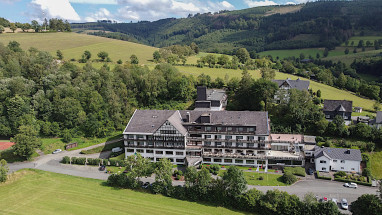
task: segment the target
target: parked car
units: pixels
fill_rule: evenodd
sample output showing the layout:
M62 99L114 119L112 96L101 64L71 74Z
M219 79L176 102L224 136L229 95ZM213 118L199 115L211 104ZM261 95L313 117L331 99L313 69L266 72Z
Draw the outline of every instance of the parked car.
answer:
M149 184L151 183L147 182L143 184L142 187L142 188L146 189L151 185Z
M345 210L348 210L348 203L346 199L342 199L341 202L341 208Z
M60 149L56 149L56 150L52 152L52 154L56 154L62 152L62 150Z
M121 147L115 147L117 148L113 148L112 151L113 153L120 152L123 150Z
M310 169L309 167L308 172L309 175L313 175L314 173L314 171L311 167Z
M357 184L352 182L350 183L345 183L344 186L347 187L356 189L357 188Z
M100 172L101 171L105 171L106 168L105 165L103 165L99 167Z
M326 197L324 197L320 199L320 202L328 202L328 198Z

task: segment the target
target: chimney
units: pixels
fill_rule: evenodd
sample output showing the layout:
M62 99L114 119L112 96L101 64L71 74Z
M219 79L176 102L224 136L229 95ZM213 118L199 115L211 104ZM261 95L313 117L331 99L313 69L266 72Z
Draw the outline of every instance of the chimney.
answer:
M190 123L190 112L187 112L186 115L186 122L189 123Z
M197 101L206 101L207 99L207 87L205 86L198 86L197 89Z

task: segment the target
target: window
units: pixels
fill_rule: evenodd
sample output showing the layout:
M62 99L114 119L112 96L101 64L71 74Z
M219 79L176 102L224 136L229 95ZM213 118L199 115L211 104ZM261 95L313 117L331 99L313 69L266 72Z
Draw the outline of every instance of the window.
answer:
M161 130L160 133L163 134L176 134L176 131L174 130Z
M236 143L236 146L241 147L243 147L243 143Z
M215 139L218 140L218 139L222 139L222 135L215 135Z
M341 163L345 163L345 160L341 160Z
M182 152L178 152L177 150L176 155L184 155L184 153Z
M215 146L222 146L222 143L220 142L215 142Z
M232 136L226 135L225 138L227 140L231 140L232 138Z
M163 151L156 151L155 154L163 154Z
M173 151L166 151L166 155L173 155Z
M127 149L127 152L130 153L134 153L134 149Z
M326 163L326 161L324 160L320 160L320 163Z
M246 160L246 164L254 164L254 160Z
M227 163L232 163L232 159L224 159L224 162Z
M326 168L324 167L321 168L323 169L321 170L326 171Z
M236 163L242 164L243 162L243 160L235 160L235 164Z
M138 142L138 144L136 145L140 146L144 146L144 142Z
M232 131L232 127L227 127L227 131Z
M206 162L211 162L211 158L203 158L203 161Z
M247 136L248 140L254 140L254 136L248 136L248 138Z
M153 150L146 150L146 153L153 153Z
M334 160L332 161L336 163L337 161L338 160Z
M214 159L214 162L217 162L219 163L223 160L221 159Z
M211 135L205 135L205 139L211 139Z
M232 147L232 143L231 142L227 142L226 144L225 142L225 146L230 147Z
M176 159L176 162L180 163L184 163L184 159Z
M258 137L259 142L260 141L264 141L265 139L265 137Z
M136 152L139 153L144 153L144 150L142 149L136 149Z
M250 127L246 129L248 130L246 131L250 132L254 132L255 131L255 127Z
M345 115L344 118L346 121L348 118L348 116Z
M207 146L211 146L211 142L204 142L204 145Z
M238 131L241 132L245 131L244 130L244 128L242 127L238 127Z
M356 168L352 168L350 169L354 171L355 169Z
M330 119L330 115L325 115L326 120L327 119Z
M342 171L344 168L345 167L341 167Z
M221 131L222 129L222 127L216 127L217 132L218 131Z
M243 140L243 136L236 136L236 140Z
M212 127L208 126L209 127L205 127L206 132L207 131L211 131L212 129Z

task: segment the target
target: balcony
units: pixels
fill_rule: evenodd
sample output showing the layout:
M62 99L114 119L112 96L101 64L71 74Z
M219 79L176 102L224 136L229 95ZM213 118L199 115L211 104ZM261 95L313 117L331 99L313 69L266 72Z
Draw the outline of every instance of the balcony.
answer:
M271 150L271 146L270 144L266 144L263 146L256 146L252 145L242 146L232 146L234 145L227 146L223 145L217 146L209 145L205 145L202 147L207 148L224 148L241 149L250 149L267 150Z
M204 152L203 155L203 157L207 157L226 158L240 158L255 159L259 159L261 160L266 159L285 160L304 160L304 157L300 156L276 156L260 154L247 154L229 153L212 153Z
M157 145L139 145L129 144L125 144L125 147L130 148L148 148L165 149L185 149L185 146L173 146Z

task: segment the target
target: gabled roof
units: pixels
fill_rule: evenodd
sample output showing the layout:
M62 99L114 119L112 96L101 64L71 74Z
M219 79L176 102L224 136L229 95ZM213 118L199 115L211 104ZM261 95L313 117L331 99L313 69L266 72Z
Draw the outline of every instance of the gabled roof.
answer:
M167 120L181 133L185 135L187 131L185 129L182 125L180 116L179 111L171 110L136 110L134 114L130 120L124 132L125 133L153 133L157 131Z
M323 147L325 148L316 147L314 154L314 157L317 158L324 156L330 158L328 159L347 160L358 161L362 161L362 158L360 150L356 149L335 148Z
M310 81L303 80L299 79L295 80L292 80L288 78L289 79L283 80L273 80L273 82L275 82L280 87L285 83L286 83L293 89L303 90L307 90L309 89Z
M343 112L352 112L352 101L344 100L324 100L324 106L323 111L329 111L334 112L332 111Z
M190 115L190 123L201 123L200 119L202 115L210 115L210 124L223 125L230 126L256 126L256 134L269 134L269 129L268 112L256 111L202 111L196 110L192 111L188 110L182 110L178 112L180 112L184 122L186 122L186 116L188 112Z

